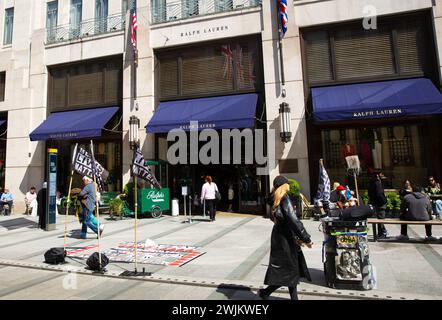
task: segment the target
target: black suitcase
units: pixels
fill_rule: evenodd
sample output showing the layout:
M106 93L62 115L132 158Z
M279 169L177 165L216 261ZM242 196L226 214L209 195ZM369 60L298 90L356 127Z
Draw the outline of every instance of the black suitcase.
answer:
M56 264L63 263L65 262L66 252L64 249L65 248L51 248L44 254L45 262L51 264Z
M94 271L102 271L107 264L109 263L109 258L101 252L101 270L100 267L99 258L99 254L98 252L94 252L87 260L86 263L89 268Z
M362 205L360 206L355 206L347 208L342 210L341 216L341 220L348 221L359 221L367 219L371 217L375 214L374 208L370 205Z

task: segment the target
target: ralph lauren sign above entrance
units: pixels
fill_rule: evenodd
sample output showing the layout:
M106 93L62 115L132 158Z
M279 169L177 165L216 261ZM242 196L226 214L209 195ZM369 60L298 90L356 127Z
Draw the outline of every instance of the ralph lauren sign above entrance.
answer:
M442 113L442 95L429 79L422 78L412 79L377 82L316 88L312 88L313 110L313 117L316 122L322 122L377 119L416 116L422 116Z
M396 108L392 109L386 109L376 110L364 111L354 112L353 115L354 118L366 118L378 116L382 116L399 115L403 114L403 112L401 108Z

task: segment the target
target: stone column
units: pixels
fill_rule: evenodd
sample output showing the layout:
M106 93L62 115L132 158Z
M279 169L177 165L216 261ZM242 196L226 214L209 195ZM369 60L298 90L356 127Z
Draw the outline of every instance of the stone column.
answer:
M138 26L137 33L138 63L138 67L134 69L133 62L133 54L132 45L130 41L130 18L126 27L127 42L126 40L126 51L124 57L123 70L123 141L123 184L127 183L130 179L130 166L132 162L132 152L129 147L128 137L129 133L129 118L133 115L137 116L140 120L140 131L139 131L141 151L146 159L153 159L155 155L154 135L146 134L145 126L152 116L154 109L154 60L153 51L150 46L149 38L150 16L150 4L139 2L137 4L137 22ZM133 94L134 78L134 72L136 69L136 100Z
M308 196L310 192L307 141L305 115L304 91L299 29L296 23L293 4L289 0L288 11L289 20L288 29L283 40L283 51L286 97L282 97L282 90L279 49L277 26L277 8L273 1L262 1L264 31L262 33L262 40L264 63L264 75L266 98L267 130L275 130L275 141L268 141L268 146L275 145L276 168L270 172L270 184L279 173L291 178L296 179L301 185L303 193ZM279 135L280 131L279 124L279 105L282 101L288 103L291 109L291 120L292 140L285 144L281 142ZM286 160L297 161L298 167L298 172L282 172L278 164L280 160Z

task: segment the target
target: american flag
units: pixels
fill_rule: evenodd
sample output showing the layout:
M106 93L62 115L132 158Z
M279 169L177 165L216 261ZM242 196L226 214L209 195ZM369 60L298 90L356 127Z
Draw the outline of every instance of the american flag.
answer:
M133 46L135 52L137 49L137 41L136 37L137 25L137 20L136 13L135 10L132 14L131 23L131 42Z
M230 47L230 45L225 45L221 46L221 51L224 56L223 74L223 78L226 79L232 79L233 71L233 53Z
M281 38L284 37L285 34L287 30L288 17L287 10L287 0L277 0L278 2L279 11L279 15L281 26Z

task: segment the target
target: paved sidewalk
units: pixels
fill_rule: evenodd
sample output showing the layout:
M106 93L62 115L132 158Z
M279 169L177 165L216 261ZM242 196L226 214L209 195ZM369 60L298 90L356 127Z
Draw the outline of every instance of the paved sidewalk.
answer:
M204 299L255 299L248 289L256 290L261 286L268 263L272 222L259 216L232 214L218 214L216 222L206 222L201 216L195 217L193 224L183 223L184 216L175 217L167 216L160 219L139 219L138 241L151 239L160 244L183 244L201 246L206 253L181 267L150 265L139 265L154 274L143 279L126 279L119 276L125 270L133 271L133 264L111 263L105 276L97 276L84 269L85 262L67 258L68 264L57 266L50 266L43 263L43 253L51 247L64 246L64 217L57 217L57 227L56 231L46 232L35 228L36 218L18 215L0 218L0 283L0 299L18 299L25 298L22 287L27 281L37 288L44 287L44 297L56 296L61 299L70 298L63 286L63 277L56 280L63 270L78 272L81 279L92 278L91 282L110 281L109 283L125 283L121 288L114 284L108 295L118 299L123 291L125 298L141 297L137 287L152 286L161 288L158 299L200 299L202 295L191 289L197 286L199 292L206 292ZM318 229L320 222L303 220L315 243L313 249L303 249L313 279L312 283L302 282L298 288L302 296L308 298L417 299L442 299L442 244L425 244L420 240L411 243L387 242L370 242L370 257L376 269L378 286L376 290L364 291L336 290L325 287L321 257L322 234ZM107 225L101 243L104 250L124 241L134 241L134 219L108 221L106 216L101 220ZM86 240L77 239L80 226L74 217L70 216L68 226L69 234L68 247L81 247L97 243L96 237L91 232ZM1 275L7 268L20 269L29 272L30 279L18 279L5 278ZM409 237L425 237L424 228L419 226L409 226ZM167 293L172 284L188 292L175 297ZM432 233L438 237L442 237L442 227L435 226ZM399 227L387 227L391 235L399 235ZM288 297L287 290L283 287L276 296ZM79 287L86 286L90 281L79 281ZM34 271L40 274L34 279L31 275ZM51 281L60 285L42 285ZM73 294L73 298L90 298ZM156 299L147 294L146 299Z

